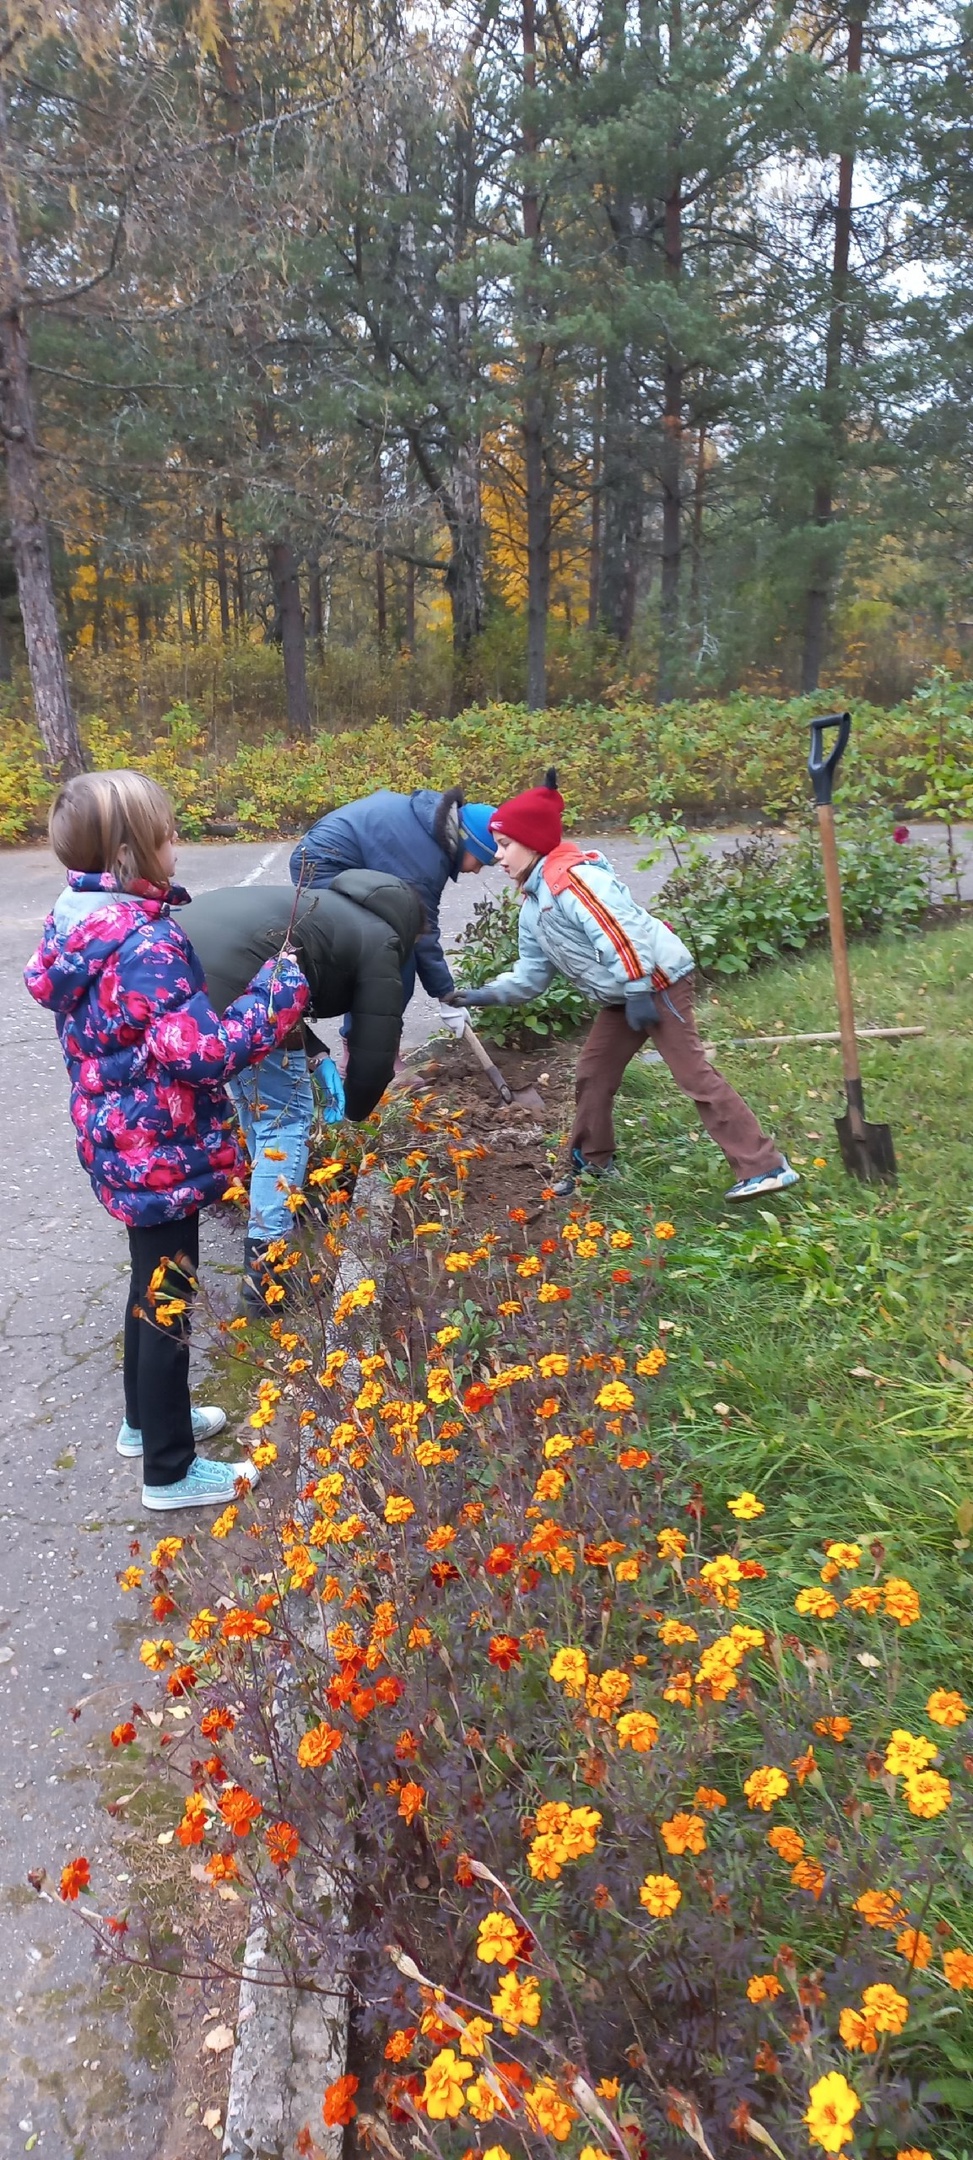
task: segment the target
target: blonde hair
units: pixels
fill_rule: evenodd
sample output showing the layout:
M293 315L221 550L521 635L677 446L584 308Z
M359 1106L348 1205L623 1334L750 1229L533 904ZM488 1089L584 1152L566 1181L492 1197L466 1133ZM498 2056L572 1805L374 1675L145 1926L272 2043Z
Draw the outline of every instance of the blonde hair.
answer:
M125 768L73 776L59 788L49 812L48 829L51 844L62 865L71 870L91 873L110 872L124 888L137 879L164 886L169 882L159 860L159 850L176 830L172 804L164 789L150 777Z

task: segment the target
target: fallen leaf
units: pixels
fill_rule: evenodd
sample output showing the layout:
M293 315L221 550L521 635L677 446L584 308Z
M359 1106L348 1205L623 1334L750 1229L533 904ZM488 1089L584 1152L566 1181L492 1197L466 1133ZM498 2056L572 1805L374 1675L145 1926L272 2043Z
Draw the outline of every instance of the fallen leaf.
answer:
M174 1830L169 1831L158 1834L156 1842L161 1846L167 1846L172 1843L174 1836Z
M203 2126L210 2130L217 2131L222 2127L222 2118L220 2109L216 2107L209 2107L201 2117Z
M203 2045L206 2049L215 2053L223 2052L233 2046L235 2037L233 2029L226 2025L222 2024L216 2026L206 2035Z

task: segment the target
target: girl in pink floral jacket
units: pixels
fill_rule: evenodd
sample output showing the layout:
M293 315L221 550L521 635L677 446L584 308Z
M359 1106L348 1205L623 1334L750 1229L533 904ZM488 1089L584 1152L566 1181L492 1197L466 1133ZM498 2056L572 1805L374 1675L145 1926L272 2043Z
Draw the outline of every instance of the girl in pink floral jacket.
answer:
M309 998L305 977L289 952L264 964L246 991L218 1018L209 1000L200 963L169 907L188 896L172 883L176 854L173 809L164 790L141 774L121 771L77 776L59 789L49 820L51 842L69 877L24 975L30 995L53 1011L71 1083L71 1108L79 1156L101 1203L128 1228L132 1273L125 1325L125 1417L116 1446L124 1456L144 1455L143 1505L159 1509L226 1503L241 1473L255 1483L253 1466L211 1462L195 1455L195 1439L212 1435L226 1423L221 1410L191 1410L189 1395L189 1313L198 1263L199 1208L221 1196L241 1165L225 1082L278 1046L292 1030Z

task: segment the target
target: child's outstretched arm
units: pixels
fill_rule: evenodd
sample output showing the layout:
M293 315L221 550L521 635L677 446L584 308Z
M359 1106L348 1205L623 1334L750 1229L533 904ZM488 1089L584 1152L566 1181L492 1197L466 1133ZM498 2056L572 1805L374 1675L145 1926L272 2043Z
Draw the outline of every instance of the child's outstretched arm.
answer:
M246 990L218 1017L204 988L196 988L193 978L194 961L180 932L167 939L155 938L118 994L121 1014L143 1029L146 1052L175 1078L191 1084L219 1085L268 1054L290 1033L308 1004L308 984L297 962L288 953L265 963Z
M519 955L515 966L478 989L457 991L456 1002L467 1006L492 1005L513 1006L528 1002L544 993L558 972L556 967L543 951L529 924L521 913L518 928Z

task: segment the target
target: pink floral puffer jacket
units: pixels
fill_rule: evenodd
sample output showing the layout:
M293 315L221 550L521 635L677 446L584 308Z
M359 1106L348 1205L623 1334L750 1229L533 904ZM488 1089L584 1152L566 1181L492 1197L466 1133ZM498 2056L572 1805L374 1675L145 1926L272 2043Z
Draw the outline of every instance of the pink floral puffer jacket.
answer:
M308 1002L308 983L291 957L266 962L244 993L218 1018L210 1003L200 962L168 907L188 900L182 888L161 889L142 884L123 892L109 874L68 873L68 885L45 924L41 942L25 971L26 986L38 1003L53 1010L71 1085L71 1109L80 1160L107 1211L129 1226L147 1226L182 1217L220 1197L242 1165L235 1136L236 1120L223 1085L238 1072L268 1054L290 1033Z

